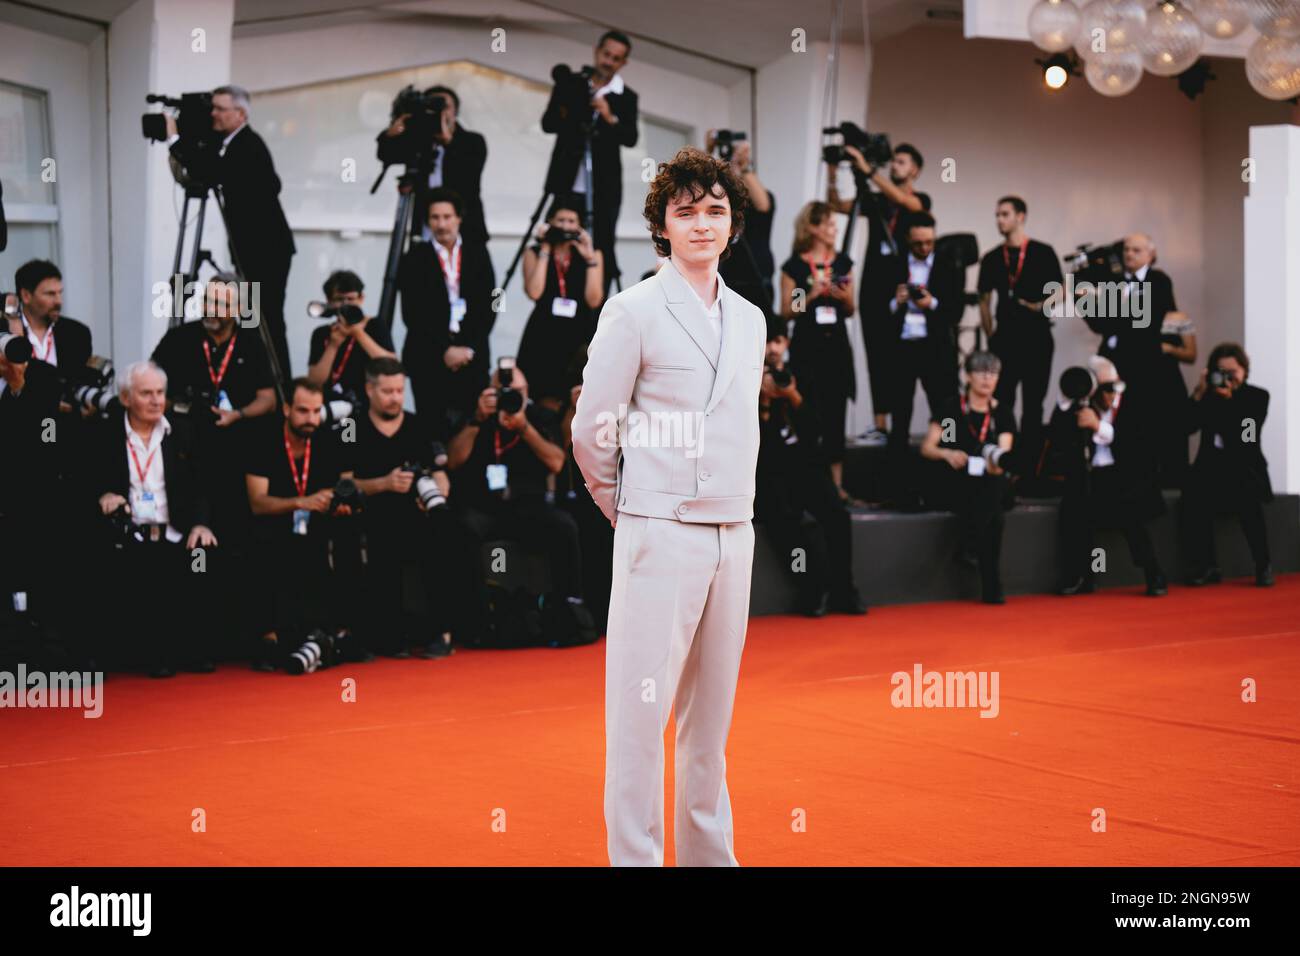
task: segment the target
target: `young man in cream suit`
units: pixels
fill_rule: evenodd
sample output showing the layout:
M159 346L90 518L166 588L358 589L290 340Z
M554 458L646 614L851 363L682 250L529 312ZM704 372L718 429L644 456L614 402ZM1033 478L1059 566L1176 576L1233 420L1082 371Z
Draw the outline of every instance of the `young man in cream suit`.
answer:
M736 866L730 800L725 779L725 749L748 618L754 537L751 521L759 440L758 402L766 347L766 324L761 310L724 285L716 269L741 231L747 196L744 185L727 165L689 146L659 169L646 197L645 213L658 251L669 258L656 275L612 297L603 308L591 346L572 426L574 454L594 500L615 527L613 575L606 649L606 775L604 805L611 865L663 865L664 734L671 708L676 712L675 797L675 858L678 866Z

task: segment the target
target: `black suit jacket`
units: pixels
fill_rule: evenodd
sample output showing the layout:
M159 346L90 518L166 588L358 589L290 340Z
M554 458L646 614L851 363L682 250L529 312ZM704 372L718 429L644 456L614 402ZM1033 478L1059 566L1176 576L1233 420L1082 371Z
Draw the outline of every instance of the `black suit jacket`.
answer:
M433 243L414 242L401 262L398 275L402 319L408 329L402 355L410 373L415 377L428 370L445 371L442 355L450 345L468 346L475 350L474 364L486 364L489 353L488 341L496 316L492 308L495 273L485 245L462 237L460 294L466 301L466 313L456 334L449 332L450 306L440 261Z
M1131 386L1135 385L1146 391L1161 361L1161 328L1166 314L1176 309L1172 281L1166 273L1153 267L1148 270L1146 278L1150 289L1150 322L1142 328L1133 328L1133 317L1106 317L1090 316L1084 318L1091 329L1103 337L1097 352L1114 363L1123 379ZM1111 347L1108 339L1114 335L1117 343ZM1107 281L1123 281L1122 273L1118 278L1112 278Z
M266 144L252 128L246 125L231 140L224 155L187 155L179 139L171 148L172 152L192 173L220 186L226 214L230 243L246 278L253 279L271 269L287 268L288 259L297 251L291 231L279 201L281 183Z
M1098 502L1103 508L1113 511L1117 517L1132 516L1145 521L1164 512L1164 502L1156 477L1156 451L1159 443L1154 421L1143 409L1121 400L1120 407L1113 418L1114 437L1109 447L1115 462L1106 468L1115 480L1106 486L1114 496L1113 500ZM1092 431L1079 428L1074 408L1062 410L1058 405L1053 411L1047 430L1048 447L1046 451L1065 479L1065 493L1086 493L1090 488L1091 465L1097 448Z
M1244 383L1228 401L1209 391L1200 401L1189 396L1185 407L1188 431L1200 431L1200 444L1189 480L1194 481L1212 471L1225 471L1241 482L1243 489L1259 501L1270 501L1274 497L1268 466L1261 447L1262 427L1267 415L1270 397L1267 390ZM1253 441L1242 440L1248 428L1247 421L1253 422ZM1220 449L1214 443L1215 434L1220 437L1224 447Z
M60 373L64 378L75 379L85 367L93 349L91 332L86 325L67 316L62 316L54 322L55 348Z
M442 185L456 192L463 201L461 233L465 238L485 243L489 240L481 196L481 179L487 156L486 139L479 133L468 131L456 123L451 141L446 145L442 165ZM384 164L400 163L401 149L401 137L389 137L382 130L377 139L377 157ZM415 204L413 232L419 236L427 219L430 191L426 183L421 183Z
M935 309L926 310L927 338L937 346L955 346L955 331L965 308L964 290L965 280L964 272L950 259L936 254L926 288L939 303ZM896 311L890 312L889 303L898 285L909 282L908 253L895 257L881 257L876 260L883 273L882 280L874 291L881 316L888 316L892 326L892 338L896 341L901 339L906 309L901 303Z
M161 447L170 524L184 535L197 524L207 525L210 520L209 502L198 479L198 465L189 431L182 422L172 422L172 430L163 440ZM104 423L99 432L99 446L91 467L96 468L92 502L110 491L129 500L131 464L127 447L126 418L124 414Z

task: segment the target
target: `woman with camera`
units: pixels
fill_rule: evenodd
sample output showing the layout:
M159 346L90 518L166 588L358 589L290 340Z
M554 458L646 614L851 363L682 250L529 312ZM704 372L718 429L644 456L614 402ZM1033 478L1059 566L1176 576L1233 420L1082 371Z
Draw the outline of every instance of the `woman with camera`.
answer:
M842 483L847 402L856 397L856 381L846 322L856 313L852 277L853 261L846 254L836 252L837 225L831 207L823 201L806 202L796 220L792 254L781 267L781 315L795 323L791 344L791 367L801 384L804 404L800 412L800 433L828 466L841 499L851 500Z
M961 541L957 560L979 569L984 603L1005 604L1000 575L1000 557L1005 511L1014 503L1004 468L1000 467L1001 455L1012 448L1015 426L1012 407L1000 405L994 398L1002 362L991 352L975 351L966 359L967 387L961 395L940 405L934 412L919 453L932 464L927 471L927 500L931 507L955 512L960 519Z
M594 333L596 315L602 300L604 284L602 252L594 249L591 237L582 226L579 210L558 202L553 205L545 223L537 227L534 244L526 250L524 258L524 292L537 303L528 320L518 349L517 365L528 373L533 400L558 412L564 405L573 386L580 383L585 350Z

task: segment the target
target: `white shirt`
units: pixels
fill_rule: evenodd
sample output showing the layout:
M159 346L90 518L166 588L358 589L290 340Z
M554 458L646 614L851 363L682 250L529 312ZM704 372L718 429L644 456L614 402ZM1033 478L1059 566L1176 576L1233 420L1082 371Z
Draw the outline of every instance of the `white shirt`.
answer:
M33 357L54 366L58 365L57 358L56 344L53 334L53 323L48 324L44 337L39 337L29 323L24 313L22 317L22 322L26 336L33 347Z
M928 332L926 315L916 302L908 298L901 338L905 340L924 338ZM934 261L933 250L924 260L917 259L912 253L908 253L909 284L927 286ZM896 297L890 300L891 311L897 312L899 304ZM938 299L932 295L932 309L938 307Z
M622 76L616 73L610 81L602 87L592 93L592 97L602 96L608 93L621 94L625 91ZM580 160L572 189L573 192L586 193L585 176L585 167L584 162Z
M463 260L457 261L458 257L462 254L462 237L458 234L452 249L448 250L441 242L434 241L434 246L441 263L448 294L449 303L459 298L460 269L463 265Z
M243 123L236 129L225 137L219 150L218 155L223 157L229 144L238 133L247 126L247 123Z
M721 307L721 300L719 284L715 275L714 288L714 300L711 306L706 307L703 301L692 286L688 285L700 306L709 320L720 343L722 332Z
M1125 278L1122 293L1122 298L1126 302L1134 292L1133 283L1143 283L1150 268L1150 263L1131 273L1125 270ZM1118 335L1110 335L1107 340L1107 347L1114 349L1118 344Z
M154 499L155 523L165 523L167 541L174 543L181 541L183 536L171 525L165 482L165 473L161 444L172 428L164 415L155 426L147 444L131 426L129 414L124 413L127 440L130 447L128 451L129 500L136 523L144 523L136 519L137 503L144 493L152 493ZM139 467L145 469L144 480L140 479Z

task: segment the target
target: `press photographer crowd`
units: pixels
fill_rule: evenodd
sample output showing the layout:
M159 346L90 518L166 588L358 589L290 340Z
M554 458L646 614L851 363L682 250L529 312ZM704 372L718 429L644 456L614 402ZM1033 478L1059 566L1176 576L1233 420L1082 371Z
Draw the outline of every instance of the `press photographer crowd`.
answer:
M56 648L83 669L210 672L218 660L298 674L375 656L444 658L454 647L569 645L597 639L608 607L613 534L578 473L568 433L601 306L623 280L613 243L622 204L622 150L638 143L638 98L619 75L632 49L623 33L601 36L590 67L557 67L541 127L556 138L540 203L503 283L489 253L481 185L489 144L460 123L455 89L402 90L376 143L380 163L404 168L385 275L363 277L346 268L321 276L321 301L284 302L295 250L271 153L250 123L251 98L236 85L170 100L145 118L145 135L162 143L189 203L215 200L229 238L229 269L200 280L198 255L186 270L178 240L175 271L197 285L202 318L177 317L147 358L114 372L87 325L61 313L65 278L55 263L34 259L17 268L0 333L0 503L5 645ZM761 439L754 515L788 570L794 548L806 549L807 565L790 571L800 614L867 613L854 581L850 509L861 505L844 486L848 404L858 396L850 323L861 323L874 423L854 444L883 447L879 507L951 511L960 517L954 558L977 573L983 602L1004 603L1000 566L1004 516L1020 497L1060 498L1060 593L1091 591L1096 532L1120 529L1153 597L1168 591L1148 528L1166 509L1165 489L1180 489L1177 524L1189 584L1219 581L1211 529L1217 513L1237 515L1263 587L1273 582L1262 504L1273 497L1260 441L1270 395L1249 381L1250 357L1232 342L1211 347L1189 395L1180 366L1199 363L1197 337L1146 234L1064 256L1030 235L1026 200L1011 194L990 203L1002 242L980 255L970 234L942 235L943 212L917 187L926 166L921 150L847 123L826 132L829 193L798 208L791 252L778 266L770 245L777 199L758 177L745 133L715 129L691 162L743 204L744 230L721 264L720 277L768 315L768 347L759 403ZM491 350L495 299L518 265L533 308L517 347ZM1051 382L1055 324L1084 321L1098 346ZM287 341L285 308L304 308L320 322L307 343ZM966 308L979 308L974 348L959 346ZM847 255L858 226L867 229L864 262ZM919 382L929 406L929 423L915 421L914 396ZM290 359L305 345L306 374L293 377ZM853 197L839 195L841 170L855 181ZM966 270L978 262L978 288L966 291Z

